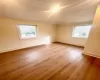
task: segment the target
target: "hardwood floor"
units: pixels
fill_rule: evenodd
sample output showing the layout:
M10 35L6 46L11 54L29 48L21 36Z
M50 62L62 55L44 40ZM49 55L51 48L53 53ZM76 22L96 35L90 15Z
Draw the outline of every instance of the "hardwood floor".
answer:
M56 43L48 45L32 48L15 51L9 52L2 54L0 54L0 80L100 80L100 59L98 59L84 55L82 55L83 48L78 47L74 46L61 44Z

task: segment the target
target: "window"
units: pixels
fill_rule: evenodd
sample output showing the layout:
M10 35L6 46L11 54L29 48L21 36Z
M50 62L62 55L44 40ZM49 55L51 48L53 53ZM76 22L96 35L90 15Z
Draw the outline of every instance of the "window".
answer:
M22 39L32 38L36 37L36 33L37 29L36 31L36 26L32 25L18 25L19 32L21 40Z
M92 26L93 25L88 25L86 26L76 26L73 30L73 32L72 37L81 38L87 38L89 34L90 30Z

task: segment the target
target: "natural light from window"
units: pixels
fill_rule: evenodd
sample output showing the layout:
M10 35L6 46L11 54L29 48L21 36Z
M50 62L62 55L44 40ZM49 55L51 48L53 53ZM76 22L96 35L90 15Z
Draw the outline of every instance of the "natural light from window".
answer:
M32 25L18 25L20 38L23 39L33 38L36 37L36 26Z
M92 26L93 25L88 25L86 26L76 26L73 30L72 37L79 38L88 38L89 33Z

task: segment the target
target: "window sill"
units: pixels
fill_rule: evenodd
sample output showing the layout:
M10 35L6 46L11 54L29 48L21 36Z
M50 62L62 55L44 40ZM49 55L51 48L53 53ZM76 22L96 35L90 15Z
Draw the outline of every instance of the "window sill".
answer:
M31 39L36 39L36 37L30 37L22 38L20 37L21 40L28 39L26 40Z
M78 37L72 36L72 38L78 38L83 39L87 39L89 37Z

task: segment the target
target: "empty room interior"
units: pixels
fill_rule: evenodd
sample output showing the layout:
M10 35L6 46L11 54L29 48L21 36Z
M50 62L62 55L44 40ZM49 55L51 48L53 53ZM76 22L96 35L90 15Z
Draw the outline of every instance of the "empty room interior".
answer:
M100 0L0 0L0 80L100 80Z

